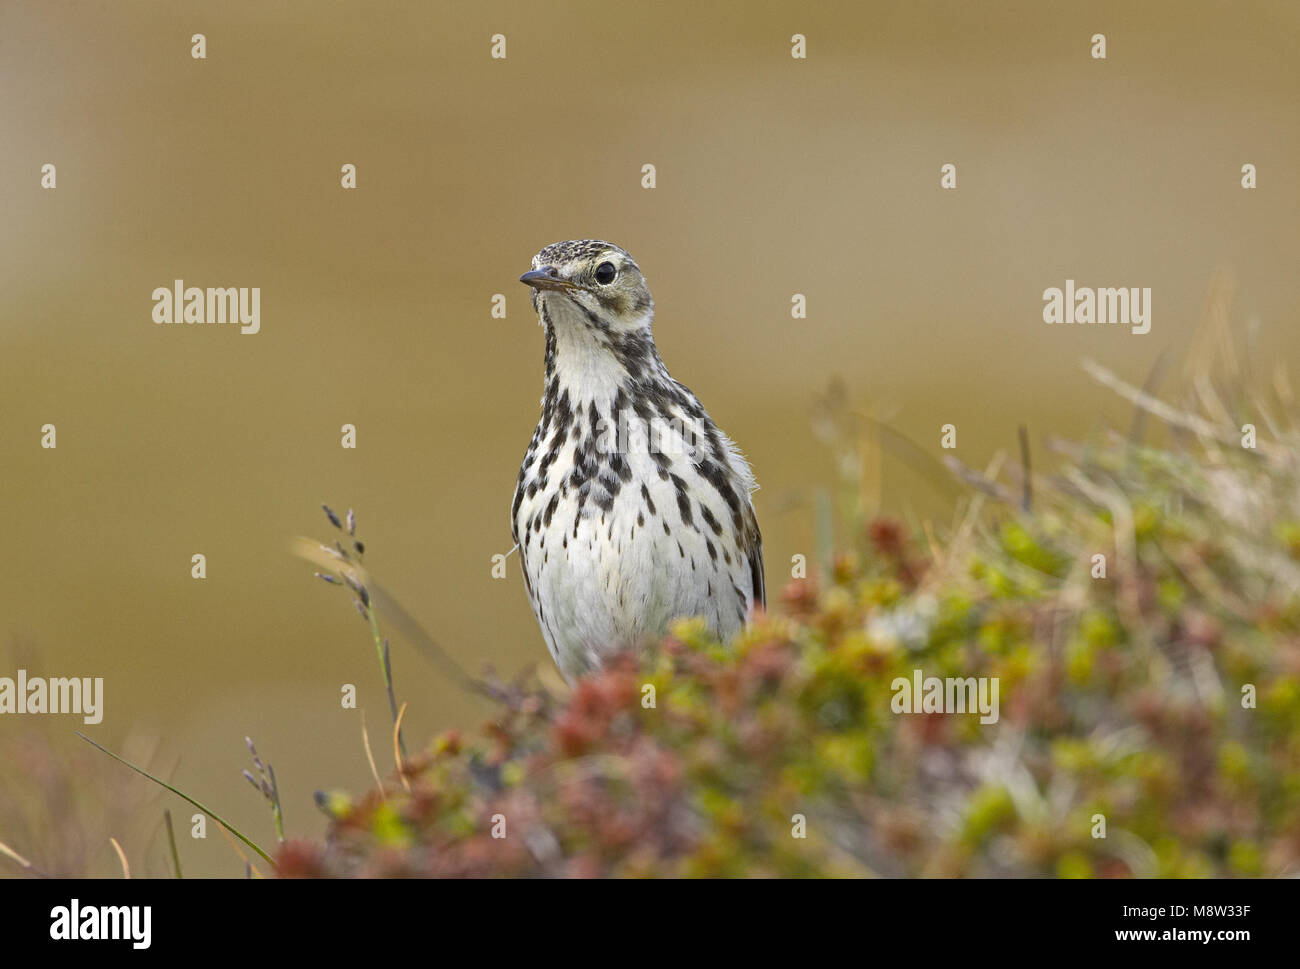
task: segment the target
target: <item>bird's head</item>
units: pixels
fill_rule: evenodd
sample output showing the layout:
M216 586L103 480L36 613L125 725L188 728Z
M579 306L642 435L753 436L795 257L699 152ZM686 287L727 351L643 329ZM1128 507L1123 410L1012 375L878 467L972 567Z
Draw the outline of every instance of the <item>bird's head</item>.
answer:
M627 334L648 330L653 316L653 301L645 280L632 256L618 246L599 240L575 240L548 245L533 257L531 270L520 277L520 281L531 287L533 304L545 324L555 317L574 317L587 325L611 334Z

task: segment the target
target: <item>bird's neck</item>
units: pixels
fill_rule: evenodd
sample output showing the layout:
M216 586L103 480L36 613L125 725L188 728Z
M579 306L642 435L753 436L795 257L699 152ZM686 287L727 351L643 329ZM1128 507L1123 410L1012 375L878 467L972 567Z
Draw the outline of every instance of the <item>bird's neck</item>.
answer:
M592 316L566 299L543 301L540 311L546 334L545 365L545 387L547 397L557 397L567 390L572 402L593 402L599 407L637 383L648 380L656 382L670 379L655 347L648 324L631 331L621 331L596 316Z

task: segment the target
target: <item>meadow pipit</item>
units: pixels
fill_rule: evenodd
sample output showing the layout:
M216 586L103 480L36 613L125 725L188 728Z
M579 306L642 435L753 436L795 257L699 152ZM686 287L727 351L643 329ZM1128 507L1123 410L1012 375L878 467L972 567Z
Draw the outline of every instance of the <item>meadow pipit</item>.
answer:
M552 657L569 680L599 666L610 653L664 633L671 619L702 615L715 635L727 639L744 625L753 607L765 605L761 537L750 495L756 486L750 467L731 440L715 425L693 393L669 375L652 338L653 300L637 264L625 250L600 240L579 240L548 245L532 259L532 270L522 276L545 331L545 381L541 416L520 470L511 512L512 534L521 554L525 584Z

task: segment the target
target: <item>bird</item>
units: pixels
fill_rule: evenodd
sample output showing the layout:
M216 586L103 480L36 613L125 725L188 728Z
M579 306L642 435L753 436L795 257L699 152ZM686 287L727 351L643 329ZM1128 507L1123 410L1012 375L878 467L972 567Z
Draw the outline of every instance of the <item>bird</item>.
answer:
M511 508L511 535L520 552L525 587L551 656L568 682L606 666L611 657L663 636L675 618L702 617L711 633L726 642L766 606L761 534L751 496L758 486L750 466L735 443L713 422L695 394L669 374L653 339L654 303L641 269L625 249L598 239L557 242L539 250L522 276L545 336L544 385L540 416L519 471Z

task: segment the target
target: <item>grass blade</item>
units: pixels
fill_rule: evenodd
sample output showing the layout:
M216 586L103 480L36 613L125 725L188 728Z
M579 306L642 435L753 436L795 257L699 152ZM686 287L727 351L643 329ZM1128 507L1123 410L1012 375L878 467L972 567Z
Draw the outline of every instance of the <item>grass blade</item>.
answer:
M186 801L221 825L258 854L269 864L274 864L270 855L236 828L213 811L180 790L104 747L79 731L75 731L76 735L109 756Z
M170 810L164 810L164 814L171 856L177 880L183 878Z

